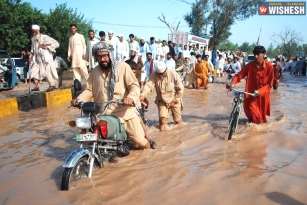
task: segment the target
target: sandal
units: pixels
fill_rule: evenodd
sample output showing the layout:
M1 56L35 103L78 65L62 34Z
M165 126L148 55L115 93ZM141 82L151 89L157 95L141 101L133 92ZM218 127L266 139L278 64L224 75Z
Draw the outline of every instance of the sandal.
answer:
M149 140L150 146L152 149L156 149L157 148L157 144L151 139Z
M40 91L39 87L35 87L34 89L31 89L31 91Z
M54 91L54 87L50 87L45 91L48 92Z

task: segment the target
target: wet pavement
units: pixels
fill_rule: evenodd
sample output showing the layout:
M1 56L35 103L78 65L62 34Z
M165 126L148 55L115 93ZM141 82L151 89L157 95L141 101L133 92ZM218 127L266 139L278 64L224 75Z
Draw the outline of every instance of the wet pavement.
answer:
M1 160L0 171L0 204L131 204L307 204L307 177L305 167L307 160L307 127L306 123L307 119L306 105L307 97L307 77L291 76L285 72L285 76L277 91L271 90L272 114L268 119L269 123L247 127L245 114L242 113L238 129L230 142L224 140L228 135L228 120L232 105L233 94L226 92L224 79L218 78L216 83L210 84L208 90L199 90L185 89L184 96L183 125L174 125L171 118L166 132L157 131L158 120L157 107L153 104L154 94L150 96L151 105L146 116L150 121L149 133L159 146L156 150L132 150L129 156L118 159L112 163L107 163L103 169L96 170L91 179L87 178L80 180L77 187L72 190L63 192L59 190L63 171L62 164L68 154L78 145L73 139L73 135L78 130L68 127L68 121L73 119L79 112L75 108L64 110L69 103L14 114L0 119L0 156ZM244 89L244 82L237 84L239 88Z

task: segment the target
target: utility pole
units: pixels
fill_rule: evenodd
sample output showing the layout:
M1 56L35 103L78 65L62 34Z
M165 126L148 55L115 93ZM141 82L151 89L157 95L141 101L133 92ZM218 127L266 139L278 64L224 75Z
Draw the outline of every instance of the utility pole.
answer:
M258 38L256 45L258 46L260 42L259 41L262 29L263 21L264 17L263 16L261 26Z

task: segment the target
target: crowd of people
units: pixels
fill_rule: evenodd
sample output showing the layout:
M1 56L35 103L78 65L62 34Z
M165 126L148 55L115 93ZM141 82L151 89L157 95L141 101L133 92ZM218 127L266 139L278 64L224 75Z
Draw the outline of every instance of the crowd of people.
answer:
M266 116L270 114L270 90L272 86L277 89L283 70L290 68L290 62L283 64L278 57L274 66L266 60L266 49L261 46L256 46L253 52L255 60L244 66L244 55L241 51L229 52L223 49L219 50L200 47L199 44L178 45L174 42L164 40L161 44L153 37L150 38L150 44L146 43L144 37L137 42L133 33L129 35L129 42L125 40L122 34L115 36L113 31L108 31L108 39L104 31L99 32L100 40L95 38L94 30L88 30L89 41L85 42L85 37L77 32L77 25L71 23L70 27L72 35L69 40L67 60L71 62L74 78L80 81L82 76L87 82L86 89L71 103L74 104L77 100L88 101L93 98L95 102L105 102L111 99L123 99L125 106L112 105L106 113L117 116L125 125L127 133L140 147L145 148L155 147L156 145L147 135L146 129L140 121L137 109L130 107L133 103L140 105L147 101L146 96L155 89L156 93L155 103L158 109L159 117L159 127L161 131L165 130L171 112L175 124L182 124L181 112L183 108L182 96L185 88L192 87L196 89L203 87L206 91L209 82L213 82L213 77L223 77L225 72L230 76L229 81L226 85L226 89L232 89L242 78L246 78L246 92L255 93L255 97L245 96L244 109L249 122L258 124L266 122ZM60 46L55 39L40 33L39 25L32 25L33 36L29 67L32 69L32 76L35 80L36 86L33 90L39 90L38 83L42 78L46 78L50 86L48 90L52 91L56 86L55 82L58 77L56 69L61 63L56 64L54 60L55 49ZM306 71L306 60L300 68L301 62L293 60L291 64L291 74L304 74L304 65Z

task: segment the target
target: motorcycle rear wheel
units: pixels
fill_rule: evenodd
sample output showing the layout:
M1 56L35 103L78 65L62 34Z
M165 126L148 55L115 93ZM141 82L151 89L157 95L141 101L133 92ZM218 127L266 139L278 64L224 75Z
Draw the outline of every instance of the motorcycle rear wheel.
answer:
M78 179L86 178L88 175L89 171L88 156L82 156L78 161L74 166L74 167L69 168L65 168L64 172L63 173L61 186L61 190L68 190L73 187L75 186L76 181L80 180Z

